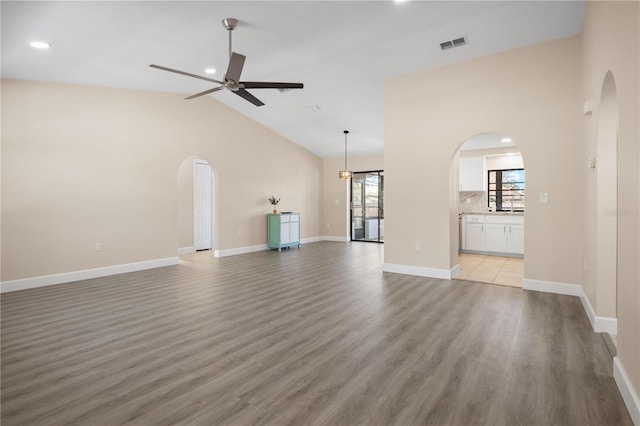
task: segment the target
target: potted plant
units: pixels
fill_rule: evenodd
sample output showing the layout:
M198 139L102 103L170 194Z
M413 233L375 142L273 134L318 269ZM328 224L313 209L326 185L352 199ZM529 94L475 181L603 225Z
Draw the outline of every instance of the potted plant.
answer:
M276 214L277 212L277 206L280 201L280 198L276 198L276 197L272 195L268 200L273 207L273 213Z

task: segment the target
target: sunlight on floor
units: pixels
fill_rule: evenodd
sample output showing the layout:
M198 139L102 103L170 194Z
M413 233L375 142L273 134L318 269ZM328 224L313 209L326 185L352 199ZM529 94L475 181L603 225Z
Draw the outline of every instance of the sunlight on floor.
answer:
M459 272L452 278L496 284L515 287L522 287L522 283L524 272L524 259L505 257L468 254L459 254Z

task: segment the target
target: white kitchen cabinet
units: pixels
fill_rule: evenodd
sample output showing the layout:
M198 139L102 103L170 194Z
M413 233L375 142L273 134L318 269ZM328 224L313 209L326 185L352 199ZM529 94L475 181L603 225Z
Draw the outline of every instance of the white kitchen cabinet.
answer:
M484 176L485 172L484 157L480 156L476 157L459 157L459 191L484 191Z
M485 245L484 249L485 251L502 253L506 252L507 246L507 236L506 229L507 225L502 224L488 223L485 228Z
M471 250L480 251L484 250L484 224L476 223L467 223L466 226L465 245L464 249Z
M508 253L519 254L524 254L524 225L514 224L508 225L507 249L506 249Z
M475 215L463 215L462 228L462 251L492 254L502 254L519 256L524 254L524 216L520 215Z

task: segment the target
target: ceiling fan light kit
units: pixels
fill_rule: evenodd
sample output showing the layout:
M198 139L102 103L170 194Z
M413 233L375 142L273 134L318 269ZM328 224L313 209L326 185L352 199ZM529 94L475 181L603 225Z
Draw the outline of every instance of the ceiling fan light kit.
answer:
M246 56L232 51L232 32L238 24L238 20L234 18L226 18L222 20L223 27L228 30L229 38L229 62L226 73L222 81L154 64L149 65L150 67L218 84L219 86L203 91L187 97L185 99L189 100L225 89L230 91L256 106L262 106L265 104L245 89L277 89L283 92L292 89L301 89L305 86L301 83L265 82L244 82L239 80L243 69Z

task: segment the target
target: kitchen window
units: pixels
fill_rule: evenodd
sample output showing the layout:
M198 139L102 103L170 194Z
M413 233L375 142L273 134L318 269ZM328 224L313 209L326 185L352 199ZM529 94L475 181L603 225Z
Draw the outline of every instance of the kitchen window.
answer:
M491 211L524 211L525 193L525 173L524 169L506 169L504 170L488 170L488 206Z

